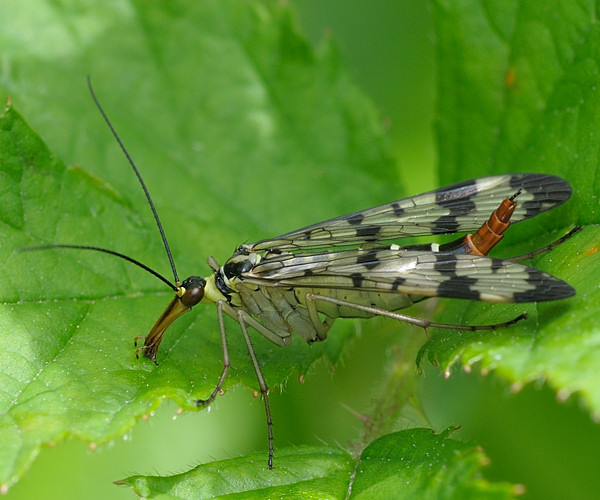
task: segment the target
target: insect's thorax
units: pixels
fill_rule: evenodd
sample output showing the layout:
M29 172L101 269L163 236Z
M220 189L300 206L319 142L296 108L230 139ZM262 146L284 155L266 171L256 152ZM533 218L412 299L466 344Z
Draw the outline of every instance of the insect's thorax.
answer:
M261 261L262 257L257 252L248 252L240 247L226 263L215 270L213 274L206 279L207 283L205 293L206 302L212 302L227 301L231 306L239 307L243 306L239 296L238 285L240 281L242 274L250 271Z

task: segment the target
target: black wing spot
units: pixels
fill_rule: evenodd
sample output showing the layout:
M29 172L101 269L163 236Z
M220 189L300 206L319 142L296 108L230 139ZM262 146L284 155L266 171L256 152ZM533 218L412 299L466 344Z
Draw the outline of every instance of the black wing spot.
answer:
M363 276L359 273L352 273L350 276L351 280L352 278L353 286L357 288L361 288L364 280Z
M361 254L357 257L357 263L364 265L367 269L371 270L381 264L377 256L377 250L372 249L365 253Z
M392 289L393 291L397 291L399 287L403 285L406 281L406 280L407 279L398 277L398 278L395 279L392 284Z
M348 223L352 225L356 225L361 224L365 216L360 213L357 213L352 215L347 218Z
M470 277L462 275L459 276L456 272L458 262L454 259L449 259L447 255L440 254L435 257L437 261L434 265L434 270L438 272L448 279L440 283L437 290L437 295L441 297L461 298L473 300L480 300L480 292L470 288L478 282L477 278Z
M438 285L437 295L441 297L462 298L472 300L480 300L480 292L471 289L471 286L476 284L477 279L464 276L453 276Z
M400 217L404 215L406 211L405 209L400 206L397 202L395 202L391 204L392 209L395 216Z
M381 231L381 226L377 225L370 225L372 226L367 226L356 229L356 236L363 239L368 240L375 240L377 236Z
M431 230L432 234L444 234L457 232L459 225L457 221L455 216L449 215L444 215L435 220L432 226Z

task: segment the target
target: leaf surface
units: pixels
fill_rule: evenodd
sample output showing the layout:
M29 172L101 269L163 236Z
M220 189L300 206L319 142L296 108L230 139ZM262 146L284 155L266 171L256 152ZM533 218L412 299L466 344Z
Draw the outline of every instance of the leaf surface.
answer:
M51 30L43 21L56 14L52 5L38 1L39 39L7 49L5 56L15 70L0 91L29 114L58 152L57 158L9 105L1 117L2 221L2 376L5 380L0 419L4 446L0 454L0 484L11 485L27 469L43 444L55 443L69 435L100 444L121 435L168 397L184 409L195 410L194 400L210 395L223 366L215 309L197 308L169 329L158 356L159 366L134 356L133 338L146 333L173 296L164 284L127 263L99 253L72 250L14 253L19 248L55 243L96 245L128 254L170 277L168 263L139 185L92 102L84 81L89 72L99 97L139 167L153 196L179 269L186 274L209 274L206 258L211 254L224 261L237 245L339 213L349 198L360 208L375 194L383 201L399 193L388 181L394 166L375 112L353 85L331 45L315 54L298 33L288 7L265 2L119 3L120 9L67 11ZM349 323L327 342L309 349L300 342L282 350L256 334L253 340L270 387L278 387L292 374L304 373L313 361L323 356L335 361L353 327ZM228 322L233 369L224 389L241 382L255 389L256 379L241 338L232 322ZM14 6L11 16L17 26L31 20L31 13ZM51 38L62 44L42 53L39 41ZM331 190L344 177L355 181ZM83 165L68 168L58 158ZM69 64L57 53L67 51Z
M485 457L476 447L462 443L448 437L450 431L437 435L426 429L412 429L387 435L373 442L356 459L336 448L322 448L304 447L282 450L275 470L268 471L261 462L259 456L250 456L202 465L187 473L168 477L134 476L118 482L131 485L141 497L162 499L267 498L371 499L375 500L393 498L397 499L454 497L458 496L487 499L513 498L515 492L509 484L492 484L482 479L481 468L486 462Z

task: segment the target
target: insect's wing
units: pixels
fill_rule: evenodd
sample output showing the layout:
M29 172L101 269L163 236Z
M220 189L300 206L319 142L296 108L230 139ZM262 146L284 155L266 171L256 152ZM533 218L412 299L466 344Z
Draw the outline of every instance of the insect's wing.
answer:
M503 200L518 193L516 209L510 222L525 220L564 203L571 195L570 184L559 177L543 174L514 174L485 177L463 182L416 196L328 220L270 239L245 246L250 250L258 251L276 249L281 251L299 249L312 249L345 245L356 245L366 242L389 240L403 237L475 231L482 225Z
M458 298L496 302L535 302L561 299L574 295L575 290L567 283L532 267L505 260L466 254L405 251L381 247L364 250L360 249L299 255L286 254L265 259L250 272L243 274L243 280L264 286L304 287L320 290L325 294L327 289L348 289L375 292Z

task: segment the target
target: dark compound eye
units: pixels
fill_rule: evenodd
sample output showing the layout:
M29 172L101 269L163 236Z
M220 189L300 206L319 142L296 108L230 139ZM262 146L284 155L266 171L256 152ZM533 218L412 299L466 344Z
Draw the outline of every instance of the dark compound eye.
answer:
M188 278L182 283L182 287L185 288L185 292L180 299L183 305L190 308L194 306L199 303L202 299L204 295L204 291L206 283L204 279L198 276L193 276Z

